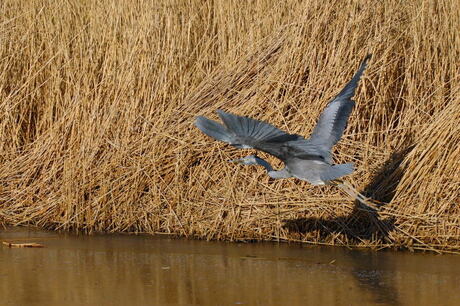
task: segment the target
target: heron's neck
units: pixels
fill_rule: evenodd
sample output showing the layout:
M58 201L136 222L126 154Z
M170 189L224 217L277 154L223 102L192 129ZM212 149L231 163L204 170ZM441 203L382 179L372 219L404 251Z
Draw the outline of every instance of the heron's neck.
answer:
M273 169L271 165L266 161L265 160L260 158L256 156L255 158L258 164L262 166L266 169L267 172L269 172L273 171Z

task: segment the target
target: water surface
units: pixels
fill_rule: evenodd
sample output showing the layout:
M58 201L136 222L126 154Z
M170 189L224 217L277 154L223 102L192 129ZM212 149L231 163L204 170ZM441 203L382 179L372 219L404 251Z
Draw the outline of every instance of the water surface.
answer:
M292 244L258 243L247 244L198 241L145 236L117 235L74 235L20 228L0 229L0 241L42 243L47 247L33 249L0 247L0 305L233 305L237 304L252 305L460 305L460 256L347 250L343 248L316 247Z

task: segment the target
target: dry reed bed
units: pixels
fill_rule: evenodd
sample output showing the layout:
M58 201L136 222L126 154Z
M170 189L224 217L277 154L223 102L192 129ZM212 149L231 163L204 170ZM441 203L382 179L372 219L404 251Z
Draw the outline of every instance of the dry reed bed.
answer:
M122 2L110 0L98 1L7 1L0 2L0 102L2 117L0 124L0 219L3 224L34 225L58 229L165 233L209 239L236 240L285 240L312 243L380 248L401 247L447 251L460 251L460 82L459 78L460 38L460 4L455 0L430 3L423 1L312 1L279 3L275 1L152 1ZM387 203L380 214L360 212L352 201L333 187L315 187L296 180L270 181L261 169L227 164L225 160L246 154L211 140L193 127L194 116L201 115L215 117L214 110L219 108L269 121L290 132L308 135L325 105L352 75L363 56L369 52L374 54L356 95L357 105L344 136L337 148L336 161L355 161L358 170L348 178L352 184L372 197Z

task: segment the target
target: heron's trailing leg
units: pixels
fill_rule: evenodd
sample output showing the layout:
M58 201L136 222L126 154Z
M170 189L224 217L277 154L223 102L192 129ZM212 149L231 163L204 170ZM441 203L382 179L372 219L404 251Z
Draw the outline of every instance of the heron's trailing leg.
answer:
M251 155L246 157L238 159L230 160L230 162L241 163L239 164L248 165L259 165L263 166L266 170L268 175L272 178L277 179L288 178L292 176L284 167L282 170L274 170L272 166L268 162L261 158L255 155Z
M362 204L363 204L367 207L377 210L379 209L379 202L366 197L360 193L352 186L348 182L338 179L336 180L328 182L330 183L330 184L338 187L352 197L357 200Z

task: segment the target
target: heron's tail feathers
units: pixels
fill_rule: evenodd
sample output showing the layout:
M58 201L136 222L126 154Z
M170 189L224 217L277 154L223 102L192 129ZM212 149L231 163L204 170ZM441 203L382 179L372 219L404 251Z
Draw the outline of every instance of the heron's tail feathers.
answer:
M348 164L343 164L333 165L321 174L321 179L324 181L332 181L344 176L351 174L354 170L354 164L352 163L346 163Z

